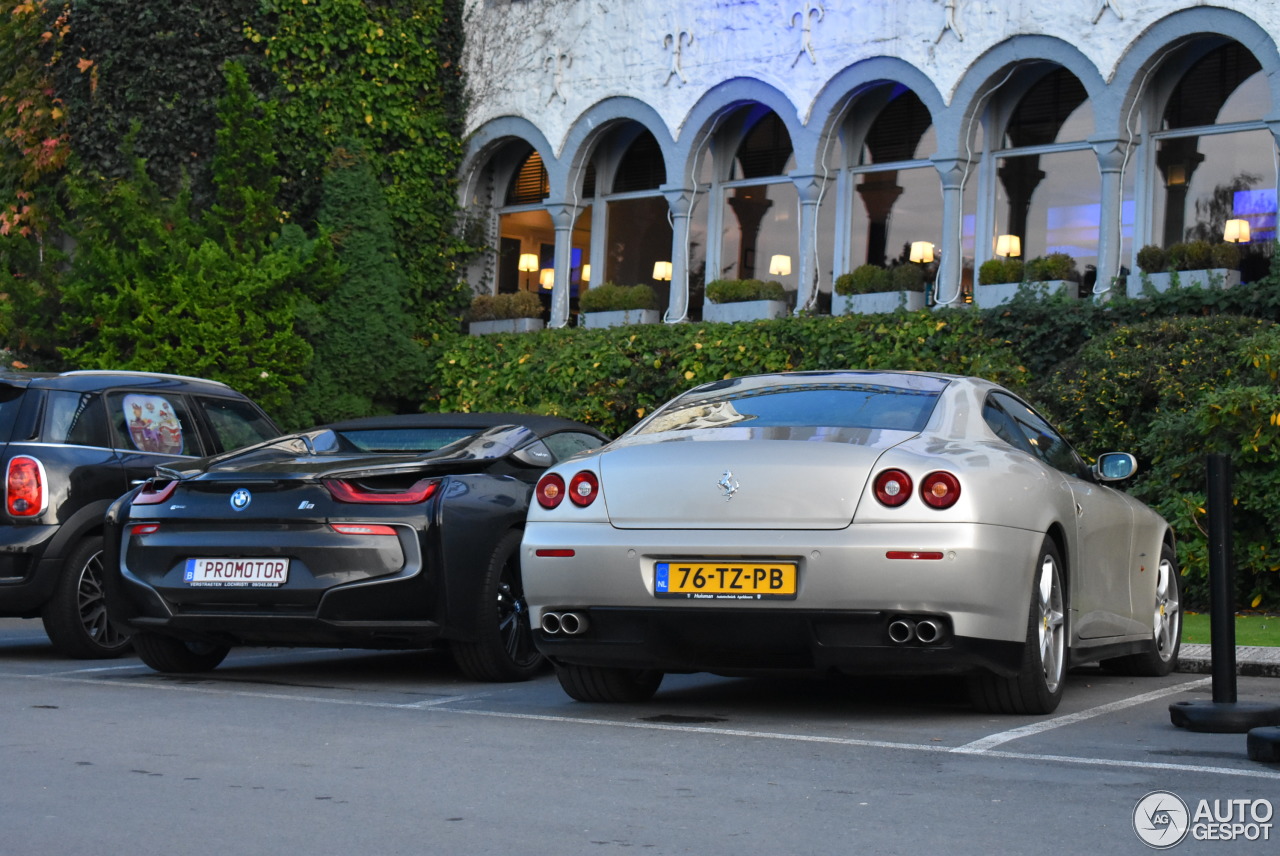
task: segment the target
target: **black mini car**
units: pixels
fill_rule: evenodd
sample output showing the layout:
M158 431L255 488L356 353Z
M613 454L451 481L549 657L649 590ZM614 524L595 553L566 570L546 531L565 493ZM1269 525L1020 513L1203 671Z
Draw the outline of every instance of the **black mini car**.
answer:
M0 463L4 477L4 506L0 518L0 617L41 617L48 635L59 652L82 659L114 656L128 649L127 635L108 621L101 590L102 520L110 503L153 475L155 467L220 453L279 435L279 429L258 406L226 385L212 381L163 374L91 371L43 374L0 371Z
M559 418L505 414L418 414L355 420L308 431L193 464L159 468L156 478L116 503L108 514L106 586L111 617L134 630L134 648L145 663L161 672L191 672L215 668L234 645L306 645L378 649L423 648L443 639L461 670L473 680L510 681L531 678L543 663L533 644L520 581L520 541L535 482L547 467L607 441L591 427Z

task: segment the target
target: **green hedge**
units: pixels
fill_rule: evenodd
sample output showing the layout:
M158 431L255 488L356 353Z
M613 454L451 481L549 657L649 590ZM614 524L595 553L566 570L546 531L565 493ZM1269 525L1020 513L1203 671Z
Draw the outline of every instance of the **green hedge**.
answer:
M657 325L599 330L575 328L536 333L455 338L440 347L434 380L438 395L428 409L448 411L522 410L563 415L591 423L609 434L621 433L646 412L691 386L727 377L769 371L844 368L914 369L984 375L1020 388L1025 377L1011 352L988 340L978 314L957 310L935 313L921 312L901 315L791 318L734 325Z
M766 371L853 368L927 370L984 376L1026 395L1068 434L1086 459L1105 451L1133 451L1142 465L1128 491L1165 514L1177 533L1186 603L1207 606L1207 545L1204 533L1203 457L1210 452L1231 453L1235 464L1237 596L1240 606L1280 610L1280 540L1274 531L1280 509L1280 271L1264 281L1231 289L1176 288L1138 301L1118 294L1104 305L1065 297L1024 295L991 310L955 309L873 316L802 317L733 325L656 325L609 330L562 329L533 334L451 338L438 345L433 394L424 410L524 410L570 416L617 435L667 399L701 382Z

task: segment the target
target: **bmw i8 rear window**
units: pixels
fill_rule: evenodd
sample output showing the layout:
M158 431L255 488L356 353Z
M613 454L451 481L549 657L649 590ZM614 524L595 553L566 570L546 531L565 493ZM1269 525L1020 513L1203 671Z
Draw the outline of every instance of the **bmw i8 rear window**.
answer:
M432 427L405 427L401 428L382 428L350 429L340 431L341 436L361 451L372 452L430 452L475 435L479 431L474 428Z
M731 427L768 428L871 429L919 432L926 424L939 397L940 389L909 389L871 384L788 384L731 391L721 395L691 395L677 399L649 422L635 430L637 434Z

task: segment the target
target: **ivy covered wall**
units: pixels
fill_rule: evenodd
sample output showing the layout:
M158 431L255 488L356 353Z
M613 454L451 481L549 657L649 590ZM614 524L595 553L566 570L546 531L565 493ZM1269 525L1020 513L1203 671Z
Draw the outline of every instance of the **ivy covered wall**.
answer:
M206 374L275 401L282 421L290 423L291 393L323 378L344 378L340 406L313 395L304 410L315 421L399 408L399 388L384 381L418 372L426 343L454 330L464 301L456 268L468 249L454 231L463 105L461 0L228 0L224 1L26 0L0 14L0 340L8 364L48 368L94 365ZM338 150L360 150L363 174L377 187L360 204L376 206L364 222L386 222L387 250L372 256L361 241L334 240L347 226L331 216L323 222L327 178ZM218 322L192 328L182 319L234 307L240 331L259 330L231 347L225 334L203 343L193 338L221 329ZM349 301L339 314L318 309L348 281L379 299ZM389 316L404 343L381 350L382 364L367 357ZM259 281L255 309L247 282L288 256L302 267ZM293 336L301 347L270 348ZM228 102L233 77L242 88Z

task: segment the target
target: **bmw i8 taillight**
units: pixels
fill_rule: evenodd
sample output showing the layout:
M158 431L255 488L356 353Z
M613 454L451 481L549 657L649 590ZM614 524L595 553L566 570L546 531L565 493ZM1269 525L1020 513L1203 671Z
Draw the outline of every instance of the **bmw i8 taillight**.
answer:
M580 507L586 507L594 501L599 491L599 484L597 476L591 471L581 471L570 480L568 492L571 502Z
M911 479L904 471L894 469L884 471L877 475L873 483L874 492L878 501L882 504L889 507L898 507L905 503L910 497L913 484Z
M5 507L9 514L15 517L31 517L38 516L46 510L48 500L45 471L40 461L28 456L15 456L9 461L5 486Z
M540 506L549 510L557 508L563 500L565 493L565 483L562 477L554 473L550 473L543 476L538 483L534 493Z
M158 489L154 480L148 480L134 497L132 505L146 505L163 503L173 494L178 483L176 480L170 480Z
M943 471L936 471L926 476L921 482L921 498L930 506L937 509L947 509L954 505L960 497L960 485L958 479L950 473Z
M324 485L333 498L341 502L364 504L414 504L423 502L435 494L441 479L421 479L406 490L373 490L354 481L346 481L334 479L324 480Z

